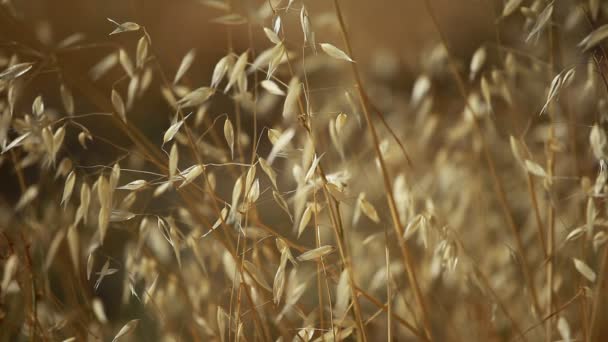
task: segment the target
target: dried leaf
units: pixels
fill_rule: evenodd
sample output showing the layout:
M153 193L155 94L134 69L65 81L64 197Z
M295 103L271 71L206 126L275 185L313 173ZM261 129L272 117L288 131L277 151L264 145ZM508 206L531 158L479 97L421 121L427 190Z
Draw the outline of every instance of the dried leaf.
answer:
M134 77L134 68L132 63L127 53L122 49L120 49L119 52L118 56L118 60L121 65L125 71L129 76L130 77Z
M197 165L183 171L182 173L184 177L185 178L183 183L181 184L179 188L181 188L189 184L202 174L204 170L204 166L202 165Z
M308 42L312 40L314 40L314 33L312 32L309 18L308 13L305 6L302 6L302 8L300 12L300 21L302 29L304 36L304 42ZM314 47L314 43L313 41L313 45Z
M45 127L42 131L42 136L44 145L51 158L54 153L54 149L55 150L53 141L54 141L52 132L50 128L49 127Z
M87 260L87 267L86 271L87 275L87 280L90 280L95 260L95 258L93 252L91 252L88 257Z
M80 262L80 248L79 233L76 226L74 224L68 228L67 234L67 238L70 255L72 263L77 274L79 272Z
M547 174L543 167L536 163L530 160L525 160L525 165L527 170L534 175L545 178L546 176L547 178Z
M133 191L141 189L147 186L147 181L140 179L141 180L136 180L131 182L127 184L117 188L117 189L124 190L133 190Z
M596 273L583 261L576 258L573 258L574 265L578 272L591 282L594 282L596 278Z
M254 62L251 68L253 70L258 70L264 64L268 63L267 74L267 79L269 79L273 76L279 65L285 61L287 57L286 49L283 43L281 42L269 50L265 51L258 56Z
M597 252L600 247L608 241L608 234L607 234L603 231L598 231L593 238L593 246L594 252Z
M267 37L272 43L277 44L281 43L281 40L276 32L265 27L264 26L264 31Z
M120 167L118 163L116 163L112 168L112 170L109 179L110 195L110 197L113 192L117 186L118 182L120 178L121 171ZM111 205L111 199L108 203L108 205Z
M122 98L119 93L115 90L113 88L111 98L114 110L125 123L126 121L126 110L124 102Z
M77 223L82 219L84 219L85 223L87 222L87 217L90 201L91 194L90 189L87 183L83 183L81 187L80 194L80 199L81 203L77 211L76 216L76 221L75 225Z
M427 95L431 87L431 81L429 77L425 75L420 75L416 80L413 87L411 98L410 102L411 102L412 106L417 107Z
M244 266L245 270L249 273L257 283L270 292L272 292L272 290L264 278L264 277L260 270L251 262L247 260L244 261Z
M226 15L213 19L212 22L227 25L239 25L247 23L247 19L235 13L230 14Z
M126 106L127 110L132 108L135 101L140 84L140 77L138 76L134 76L136 77L131 78L129 82L127 93L127 101Z
M608 23L599 27L593 31L582 40L578 45L578 46L583 48L583 51L587 51L592 48L593 48L599 44L608 37Z
M525 168L525 163L523 155L524 154L524 150L521 143L514 137L510 135L510 144L511 150L515 159L521 166Z
M313 342L332 341L344 341L352 334L354 330L354 325L346 328L340 328L336 327L333 329L316 338Z
M326 186L327 190L328 190L332 197L338 201L342 202L346 200L348 197L345 191L345 189L335 184L331 183L327 183Z
M300 222L298 226L297 234L298 238L299 238L304 230L307 226L311 219L312 215L312 208L311 206L307 206L307 207L302 215Z
M276 16L274 19L273 27L273 31L278 34L281 30L281 26L282 22L281 16Z
M594 224L596 219L598 215L597 209L596 209L593 198L589 197L587 201L586 210L585 215L586 223L585 227L588 238L589 237L593 236Z
M24 191L19 200L15 206L15 211L18 211L22 209L32 202L32 201L38 197L39 191L37 185L32 185Z
M346 124L348 116L344 113L340 113L336 118L335 123L335 127L336 133L340 135L343 130L343 129Z
M608 157L608 137L604 129L597 124L592 127L589 138L591 147L594 155L597 160L602 160Z
M171 149L169 157L169 175L171 179L176 175L177 171L179 157L178 148L176 143L174 143Z
M213 72L211 84L211 88L216 88L224 77L227 72L228 71L232 61L232 57L230 55L223 57L216 65Z
M276 95L283 96L287 95L285 93L274 81L270 80L265 80L260 83L262 87L270 93Z
M285 274L286 264L288 257L288 248L283 248L281 255L280 263L274 278L273 287L273 300L275 305L279 305L285 286L285 279L286 281Z
M583 235L585 233L586 229L585 227L579 227L577 228L576 228L569 233L566 238L565 241L573 241L577 239Z
M139 319L135 319L130 321L122 327L113 339L112 342L116 341L123 336L132 332L137 326L139 322Z
M299 112L299 110L297 106L301 91L301 83L297 77L293 77L290 82L288 86L288 90L284 104L283 111L283 118L292 118L296 117Z
M272 168L267 162L265 159L260 157L259 159L258 157L258 161L262 169L267 176L268 176L272 183L275 189L277 188L276 178L277 176L276 172Z
M53 146L52 152L53 162L55 159L56 155L61 147L64 140L65 134L65 128L66 127L62 126L56 130L52 138L53 142L52 146Z
M192 64L195 58L196 54L196 50L192 49L184 56L176 73L175 77L173 81L173 84L177 84L179 81L185 74L188 71Z
M32 113L36 116L38 117L44 113L45 108L42 96L41 97L40 95L36 97L32 105Z
M164 194L165 192L171 188L172 184L172 182L170 181L169 181L161 183L158 187L156 187L153 193L153 197L155 198L160 196Z
M475 52L471 60L470 67L470 74L469 76L471 81L474 80L477 75L482 68L486 60L487 54L485 47L479 47Z
M224 92L226 92L232 88L236 84L237 84L242 77L246 77L245 70L247 65L248 57L248 51L245 51L240 55L232 69L227 86L225 87Z
M268 128L267 135L269 140L273 145L276 144L282 133L283 132L277 129L270 128L269 130Z
M215 90L209 87L201 87L192 91L186 95L178 101L177 100L177 105L183 108L191 107L195 107L203 104L214 94Z
M250 190L253 183L254 182L257 170L256 166L255 165L251 165L248 170L245 181L245 194L249 193Z
M482 95L485 102L486 103L491 107L492 105L492 87L486 77L482 76L480 82L480 86Z
M553 2L548 4L538 16L536 21L526 39L526 43L527 42L540 35L541 31L547 26L552 17L553 11Z
M376 210L372 204L363 196L359 197L359 204L362 212L370 219L376 223L379 223L380 221L379 217Z
M267 159L270 166L280 151L281 152L290 142L295 134L295 129L291 128L282 133L279 138L275 142L271 151Z
M149 46L148 41L146 36L144 36L139 39L137 46L136 53L136 66L140 69L144 67L148 54Z
M0 80L3 81L10 81L15 79L25 74L26 73L33 67L34 63L20 63L9 67L0 73Z
M94 286L95 290L97 290L105 277L114 274L118 272L118 270L116 269L110 268L109 260L106 260L106 261L102 267L102 269L97 273L99 276Z
M204 4L209 7L212 8L223 11L230 11L230 5L224 1L220 0L199 0L199 2Z
M562 338L562 342L571 342L572 340L570 327L566 319L562 316L560 316L557 323L557 328Z
M339 49L333 45L328 43L321 43L320 45L323 51L330 56L337 59L345 60L350 62L354 62L345 52Z
M260 195L259 181L257 178L253 183L250 190L247 193L247 202L251 204L251 203L255 203L258 199Z
M72 171L68 176L66 179L64 187L63 195L62 196L61 205L65 207L69 201L73 191L75 183L76 177L74 171Z
M225 342L226 319L227 315L221 306L218 306L216 314L216 319L219 331L220 339L221 342Z
M573 81L576 74L576 70L575 68L571 68L565 73L562 79L562 87L565 87L570 85Z
M116 53L112 53L101 60L96 64L91 69L89 73L93 80L98 80L118 63L118 57Z
M304 181L307 182L311 180L315 173L317 169L317 167L320 161L321 157L319 157L315 155L314 158L314 159L309 168L305 176Z
M92 306L93 312L95 315L98 321L105 324L108 321L103 304L103 302L98 298L94 298L92 301Z
M107 231L110 220L110 215L111 213L109 208L104 206L102 206L99 211L98 218L98 228L100 239L100 241L103 245Z
M45 260L44 269L48 271L52 264L59 248L65 238L66 232L63 228L55 234L51 243L45 256Z
M351 294L349 283L348 272L344 269L340 275L339 280L337 286L335 303L334 308L334 314L338 319L342 319L346 315L349 302L350 302Z
M31 132L27 132L14 139L13 141L2 149L2 154L3 154L15 147L20 146L25 140L27 138L30 136Z
M164 134L163 139L163 145L173 139L181 127L189 116L189 115L182 120L176 122L170 126Z
M116 25L118 25L116 29L109 34L112 35L120 33L140 30L141 26L133 22L125 22L121 24L109 18L106 19L111 22Z
M278 192L274 191L273 192L273 197L275 201L279 206L282 209L289 215L291 221L293 222L293 218L289 210L289 208L285 200L284 199Z
M238 206L241 195L243 191L243 179L242 175L241 177L237 178L232 191L231 203L229 217L228 221L230 222L234 222L238 214Z
M68 115L73 115L75 110L74 103L74 99L71 91L66 86L62 84L60 87L60 93L63 105Z
M10 283L14 277L17 272L18 266L18 262L19 260L17 254L12 253L8 258L4 264L3 276L1 285L0 289L1 289L3 295L5 294L8 288Z
M157 274L152 282L145 291L144 304L146 304L151 300L154 293L156 289L158 282L158 278L159 278L158 274Z
M312 250L310 250L301 254L297 259L299 261L304 261L315 260L323 257L333 252L335 248L334 247L329 245L325 245Z
M503 7L502 15L503 17L507 17L514 13L520 6L522 4L523 0L508 0L505 4L504 9Z
M558 74L553 80L550 87L546 102L541 110L539 115L541 115L545 112L552 101L558 94L561 88L562 84L562 79L561 74Z
M225 120L224 127L224 136L227 143L230 149L231 153L231 159L234 159L234 131L233 126L230 120L228 118Z

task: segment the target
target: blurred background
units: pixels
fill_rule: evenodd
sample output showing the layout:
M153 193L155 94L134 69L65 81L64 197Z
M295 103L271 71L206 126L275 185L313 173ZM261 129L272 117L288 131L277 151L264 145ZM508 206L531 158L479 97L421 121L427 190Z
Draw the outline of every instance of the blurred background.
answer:
M206 5L203 0L181 0L169 1L157 0L85 1L69 0L16 2L31 29L35 29L38 25L49 26L48 40L57 42L77 32L85 33L90 41L104 40L113 27L105 18L111 18L119 22L132 21L145 26L152 37L163 62L169 68L177 68L182 56L191 48L195 48L201 52L193 75L200 73L202 77L207 75L220 57L226 53L226 28L210 21L223 13ZM429 18L422 1L397 1L393 0L373 1L350 0L343 3L348 29L352 32L355 51L367 62L374 51L386 49L397 55L407 66L416 63L421 50L437 39L435 28ZM459 50L470 51L478 47L478 43L494 35L494 23L500 10L492 1L470 0L457 1L436 0L431 3L447 37ZM319 0L305 1L313 20L325 21L320 26L335 21L331 2ZM237 27L234 34L235 50L239 51L248 47L246 27ZM233 1L233 6L238 10L243 10L242 6L251 6L249 1ZM255 32L253 38L259 43L267 43L261 32ZM20 33L5 28L3 35ZM317 35L327 40L327 32L320 31ZM267 2L260 1L255 4L261 7ZM297 19L298 10L291 14Z

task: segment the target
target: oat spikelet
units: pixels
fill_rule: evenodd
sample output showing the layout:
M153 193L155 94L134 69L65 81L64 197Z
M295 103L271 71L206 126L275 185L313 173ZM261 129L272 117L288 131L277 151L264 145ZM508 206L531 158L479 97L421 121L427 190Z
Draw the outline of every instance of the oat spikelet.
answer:
M323 51L331 57L351 62L354 62L345 52L339 49L333 45L328 43L321 43L320 45Z
M575 258L573 258L573 262L576 269L580 274L584 276L587 280L591 282L595 282L596 277L596 273L583 261Z
M113 339L112 342L118 341L120 338L128 334L133 332L136 328L139 322L139 319L135 319L126 323L119 331Z
M303 253L299 256L297 258L298 261L306 261L315 260L323 257L326 256L334 251L335 249L334 247L329 245L325 245L309 251Z
M231 155L231 159L234 159L234 129L231 121L227 118L224 123L224 137L230 149Z
M173 81L173 84L177 84L190 68L196 56L196 50L192 49L184 56L180 64Z

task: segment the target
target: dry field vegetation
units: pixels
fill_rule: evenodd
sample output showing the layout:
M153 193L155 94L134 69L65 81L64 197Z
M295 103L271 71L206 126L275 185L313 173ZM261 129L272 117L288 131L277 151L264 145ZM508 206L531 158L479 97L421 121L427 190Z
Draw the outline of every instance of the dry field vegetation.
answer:
M600 0L486 0L466 3L491 23L482 41L451 39L455 30L467 30L467 7L458 21L445 22L437 14L444 2L418 0L419 21L432 32L403 58L398 47L361 49L356 32L362 32L364 14L344 10L343 0L287 0L182 0L174 3L192 2L210 16L218 46L181 51L175 64L162 59L152 31L134 16L99 21L106 32L92 39L86 32L71 32L56 40L51 21L29 19L23 2L0 2L0 176L0 341L319 341L599 341L608 339L608 206L608 54L608 4ZM201 67L213 71L201 78Z

